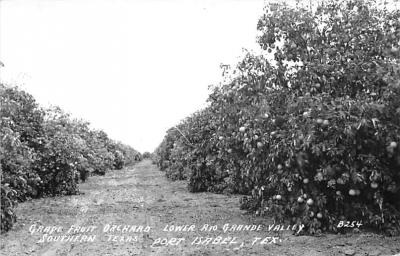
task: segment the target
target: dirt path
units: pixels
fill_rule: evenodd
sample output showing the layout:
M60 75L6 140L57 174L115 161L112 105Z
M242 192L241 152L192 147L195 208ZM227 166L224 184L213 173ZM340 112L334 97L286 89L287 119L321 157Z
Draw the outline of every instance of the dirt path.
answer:
M82 195L34 200L19 205L18 210L19 220L14 229L1 237L1 255L305 255L393 255L400 252L400 237L386 238L365 232L343 235L326 235L318 237L293 236L291 232L268 232L268 226L273 224L270 220L249 215L239 209L238 196L230 196L207 193L187 193L185 181L174 182L168 181L160 171L149 161L144 161L129 169L110 172L102 177L93 177L86 183L80 185ZM39 225L46 226L55 226L60 229L51 234L53 238L65 236L63 241L38 243L45 233L39 229ZM223 231L223 226L229 223L231 228L233 224L252 225L261 225L261 231ZM166 225L186 225L190 231L172 232L163 231ZM196 237L207 237L218 238L208 243L202 238L203 245L196 245ZM156 243L159 238L167 238L175 244L166 246ZM217 225L217 231L205 231L200 229L206 224ZM278 236L279 240L266 239L264 245L259 242L270 236ZM120 230L112 231L112 225L121 225ZM142 232L147 226L151 227L149 232ZM78 231L77 226L86 227ZM87 241L94 236L94 241ZM66 241L72 238L76 241ZM35 223L37 228L32 228ZM68 232L73 224L73 229Z

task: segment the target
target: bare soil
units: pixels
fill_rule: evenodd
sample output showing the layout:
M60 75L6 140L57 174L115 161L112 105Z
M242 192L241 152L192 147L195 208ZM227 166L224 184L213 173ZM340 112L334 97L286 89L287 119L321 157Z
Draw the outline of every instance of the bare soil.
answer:
M300 255L307 256L326 255L394 255L400 253L400 237L387 237L363 231L337 235L329 234L316 237L306 236L295 236L292 231L268 232L268 226L273 224L272 219L256 217L239 209L239 196L207 193L189 193L186 188L186 181L173 182L166 179L163 172L146 160L130 168L109 172L104 176L91 177L89 181L80 185L81 195L47 198L33 200L20 204L17 209L18 221L12 231L1 235L0 255L205 255ZM44 234L37 227L42 226L62 227L62 231L51 234L52 236L73 235L77 236L96 235L95 241L63 241L39 243ZM150 232L141 232L103 231L107 224L111 225L122 225L150 227ZM223 231L222 226L227 224L262 225L262 231ZM168 232L163 230L166 225L195 225L193 231ZM226 243L217 242L200 245L192 244L196 237L204 237L217 238L219 235ZM92 233L81 231L71 234L66 233L72 225L83 227L96 226ZM166 246L156 242L161 238L182 238L179 244ZM252 243L256 237L263 238L271 236L280 237L278 242L273 243L268 239L266 244ZM217 231L200 231L204 224L217 225ZM36 224L35 233L31 233L34 224ZM230 245L229 243L233 237L237 237Z

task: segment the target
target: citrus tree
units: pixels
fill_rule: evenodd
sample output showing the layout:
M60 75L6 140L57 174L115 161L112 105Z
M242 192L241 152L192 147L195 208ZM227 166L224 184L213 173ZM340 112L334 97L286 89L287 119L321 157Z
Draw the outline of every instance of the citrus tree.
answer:
M140 153L129 146L111 140L105 132L91 129L88 122L75 119L57 107L42 109L31 95L15 87L0 84L0 143L1 207L1 231L6 231L11 228L17 217L14 211L17 203L32 198L46 196L75 194L79 192L78 184L81 180L85 181L91 174L104 174L107 170L116 169L121 169L126 165L132 164L140 160Z
M241 206L261 215L271 214L276 220L307 224L306 232L338 231L338 222L346 220L358 220L364 225L393 234L399 230L400 207L399 203L400 193L400 86L399 60L400 12L377 8L374 1L356 1L326 1L313 11L308 8L275 5L273 9L267 9L257 24L259 32L258 42L266 53L259 56L248 53L234 70L232 80L214 88L209 98L209 106L192 117L183 121L180 126L181 134L167 134L166 143L160 145L160 162L171 156L176 143L180 147L174 154L174 161L190 169L189 186L190 191L223 191L247 194ZM168 163L166 168L173 169L177 164Z

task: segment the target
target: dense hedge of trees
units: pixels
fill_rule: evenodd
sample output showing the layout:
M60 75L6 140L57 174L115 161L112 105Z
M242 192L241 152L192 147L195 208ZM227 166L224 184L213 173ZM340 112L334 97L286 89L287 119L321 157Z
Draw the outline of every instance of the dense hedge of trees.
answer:
M152 158L151 153L146 151L146 152L143 153L142 156L143 159L148 159Z
M209 106L186 119L169 131L156 151L158 165L173 179L188 179L190 192L209 191L246 194L241 203L242 207L260 215L271 215L278 221L286 221L305 224L307 233L328 231L337 232L340 220L360 220L364 226L392 234L398 233L400 226L400 77L400 11L377 8L375 1L347 0L343 1L325 1L315 9L277 5L267 9L257 24L259 32L258 42L266 54L258 56L248 53L232 72L231 80L214 88L209 97Z
M0 137L1 213L1 231L8 231L16 220L14 209L17 203L32 198L59 195L70 195L78 193L78 182L86 180L91 174L105 174L106 170L121 169L126 165L130 165L141 159L140 153L129 146L113 141L103 131L91 129L88 123L81 120L74 119L59 108L44 109L39 106L31 95L15 87L11 87L0 83Z

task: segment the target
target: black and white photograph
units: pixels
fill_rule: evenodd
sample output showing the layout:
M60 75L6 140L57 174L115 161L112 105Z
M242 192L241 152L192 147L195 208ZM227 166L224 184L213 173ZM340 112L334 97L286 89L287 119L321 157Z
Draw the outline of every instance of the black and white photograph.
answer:
M32 0L0 0L0 171L1 197L0 256L221 256L225 255L312 256L400 256L400 0Z

